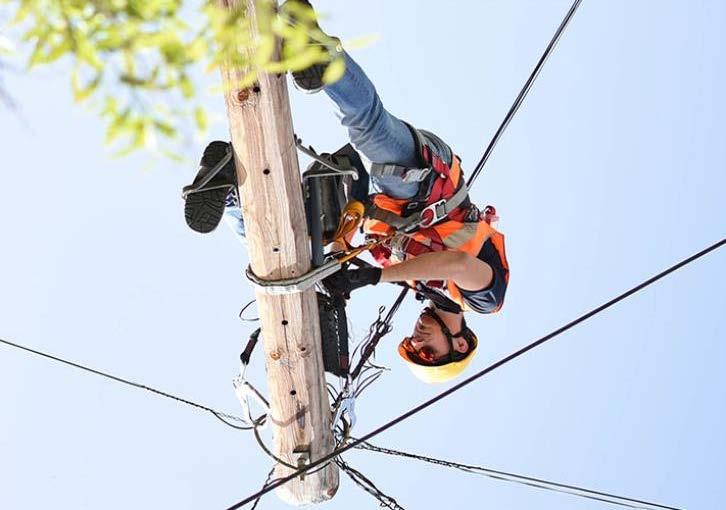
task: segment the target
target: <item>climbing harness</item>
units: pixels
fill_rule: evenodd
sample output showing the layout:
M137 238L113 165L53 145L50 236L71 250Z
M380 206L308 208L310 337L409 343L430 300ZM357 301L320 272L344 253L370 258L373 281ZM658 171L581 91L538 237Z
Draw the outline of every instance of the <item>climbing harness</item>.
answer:
M460 160L442 140L432 133L408 126L415 140L416 152L424 168L406 168L398 165L382 164L371 164L371 175L382 176L397 176L405 182L419 182L419 193L412 199L393 199L382 194L373 195L371 202L366 206L366 216L372 220L384 223L394 230L410 234L420 229L432 226L448 218L458 218L455 212L468 206L468 188L463 180Z

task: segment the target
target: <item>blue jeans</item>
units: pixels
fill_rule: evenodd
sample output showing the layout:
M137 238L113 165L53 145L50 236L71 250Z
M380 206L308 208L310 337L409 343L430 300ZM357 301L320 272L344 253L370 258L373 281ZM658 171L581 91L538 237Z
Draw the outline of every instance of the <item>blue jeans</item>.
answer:
M419 167L413 135L407 125L385 109L373 84L360 67L348 54L344 53L346 71L341 79L323 89L337 106L342 125L347 128L350 140L357 150L373 163L390 163L412 168ZM406 199L414 197L417 193L419 184L415 182L403 182L399 176L375 176L370 177L375 190L394 198ZM225 214L226 221L239 237L244 237L244 225L239 207L234 200L228 199Z

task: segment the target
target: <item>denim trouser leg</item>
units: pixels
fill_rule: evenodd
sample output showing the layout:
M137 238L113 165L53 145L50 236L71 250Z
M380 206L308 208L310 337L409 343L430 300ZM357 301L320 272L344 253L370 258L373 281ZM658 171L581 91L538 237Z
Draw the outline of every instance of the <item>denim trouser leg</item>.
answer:
M366 158L375 163L390 163L414 168L419 165L413 135L405 123L388 112L384 107L373 84L360 67L348 54L344 53L346 71L340 80L323 88L326 93L338 107L342 125L348 129L350 141ZM371 176L373 186L383 193L393 198L411 198L418 193L418 182L406 183L400 177L390 176ZM225 216L228 224L239 237L244 238L244 226L239 209L228 203L225 209Z
M346 72L340 80L324 88L325 93L337 104L342 125L348 129L350 141L366 158L375 163L391 163L414 168L419 166L413 136L407 125L384 108L374 86L361 68L348 54L344 53ZM383 193L394 198L410 198L416 195L419 183L405 183L399 177L387 176L371 176L373 185Z

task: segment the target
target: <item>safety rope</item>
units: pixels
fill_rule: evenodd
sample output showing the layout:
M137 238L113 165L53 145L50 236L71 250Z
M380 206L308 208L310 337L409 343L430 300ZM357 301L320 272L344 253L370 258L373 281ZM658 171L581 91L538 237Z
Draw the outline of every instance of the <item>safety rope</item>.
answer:
M275 489L293 479L351 449L402 422L474 382L493 371L562 334L577 325L589 319L634 294L640 291L673 272L687 265L724 245L726 239L722 239L714 244L674 265L592 310L507 356L413 408L356 440L352 441L338 449L312 462L308 465L274 482L267 488L251 495L231 506L226 510L235 510L250 502L260 495Z
M218 411L212 408L149 386L135 382L77 363L37 350L22 345L0 338L0 343L60 363L88 372L92 373L117 382L149 392L210 413L218 419L229 426L242 430L252 430L253 426L249 425L247 421L241 417ZM245 424L241 426L231 424L225 420L228 420Z
M519 93L486 149L482 157L473 171L467 182L467 187L470 189L485 165L499 140L526 97L545 63L580 5L582 0L575 0L549 43L523 87Z
M360 472L349 465L342 458L338 457L335 461L339 468L349 476L352 481L379 501L380 506L395 510L405 510L394 498L385 494L368 478Z
M677 507L673 507L580 487L522 475L478 466L459 463L381 447L363 441L355 447L359 449L417 460L474 474L478 474L495 479L512 482L533 487L562 493L630 508L645 510L682 510Z

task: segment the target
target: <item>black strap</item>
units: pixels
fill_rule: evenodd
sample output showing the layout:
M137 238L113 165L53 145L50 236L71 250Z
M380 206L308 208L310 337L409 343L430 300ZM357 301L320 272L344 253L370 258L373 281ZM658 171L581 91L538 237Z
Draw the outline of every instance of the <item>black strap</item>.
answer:
M258 341L261 330L261 328L257 328L250 336L246 346L240 356L241 363L242 363L244 367L248 365L253 351Z
M443 293L435 289L426 286L420 282L416 282L415 293L416 300L423 301L427 299L433 302L439 309L452 313L461 313L463 308Z

